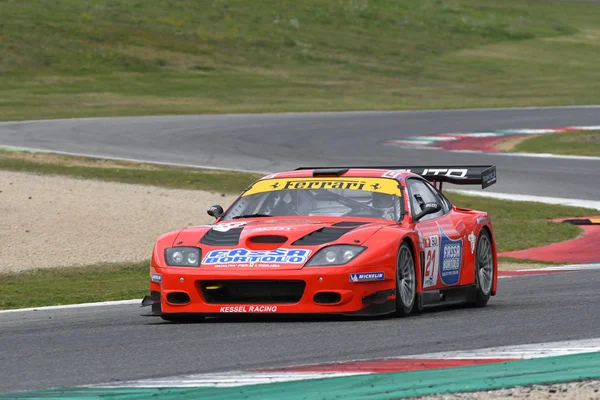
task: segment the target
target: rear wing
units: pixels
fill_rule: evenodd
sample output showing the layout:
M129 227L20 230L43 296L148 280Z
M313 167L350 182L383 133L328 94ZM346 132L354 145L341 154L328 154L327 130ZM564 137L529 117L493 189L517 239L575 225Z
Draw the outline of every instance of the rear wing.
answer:
M436 185L440 190L443 182L460 185L481 185L482 189L489 187L497 182L496 165L457 165L455 166L369 166L347 167L300 167L295 170L314 170L313 174L316 176L329 174L340 175L346 172L350 169L376 169L389 170L383 176L394 177L394 173L411 172L419 175Z

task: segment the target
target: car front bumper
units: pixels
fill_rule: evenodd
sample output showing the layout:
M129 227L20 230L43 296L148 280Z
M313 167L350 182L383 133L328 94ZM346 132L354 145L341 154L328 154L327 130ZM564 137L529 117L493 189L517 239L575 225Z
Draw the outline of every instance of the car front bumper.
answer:
M327 314L376 315L388 314L395 311L395 277L393 269L366 267L357 268L321 267L304 268L300 270L248 271L249 270L204 271L194 268L163 268L151 267L150 296L145 296L142 306L152 306L152 315L193 313L209 316L235 314ZM351 281L350 275L357 273L365 273L371 271L383 271L385 275L374 280Z

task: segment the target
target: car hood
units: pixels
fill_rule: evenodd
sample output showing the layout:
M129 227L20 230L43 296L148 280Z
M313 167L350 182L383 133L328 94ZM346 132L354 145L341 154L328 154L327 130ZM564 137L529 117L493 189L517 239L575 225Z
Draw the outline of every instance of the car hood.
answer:
M317 219L292 217L288 218L266 218L226 221L221 223L187 228L180 231L175 241L175 246L199 246L202 250L202 258L201 267L214 269L241 268L264 269L268 268L283 269L301 269L311 256L324 247L334 244L350 244L361 245L378 230L385 226L394 225L395 221L377 220L370 220L362 218L336 219L327 218Z

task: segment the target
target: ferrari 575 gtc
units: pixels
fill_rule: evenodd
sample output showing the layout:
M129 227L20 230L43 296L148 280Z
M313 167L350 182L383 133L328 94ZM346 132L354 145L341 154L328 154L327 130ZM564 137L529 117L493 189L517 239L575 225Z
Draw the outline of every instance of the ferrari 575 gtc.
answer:
M144 298L142 306L151 306L151 313L171 322L230 314L271 313L303 313L361 315L393 314L403 317L418 312L426 306L462 302L482 307L497 292L497 257L492 223L487 213L454 206L442 193L442 183L489 186L496 182L496 166L423 166L417 167L358 167L304 168L265 176L252 184L225 210L220 206L211 206L207 212L217 220L213 224L190 227L167 233L158 238L153 249L150 268L150 295Z

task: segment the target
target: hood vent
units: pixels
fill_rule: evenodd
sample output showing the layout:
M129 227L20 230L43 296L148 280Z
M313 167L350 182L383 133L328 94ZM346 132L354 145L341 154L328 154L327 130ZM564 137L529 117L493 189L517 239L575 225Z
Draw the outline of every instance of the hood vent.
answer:
M261 236L254 236L250 238L250 242L260 244L281 244L285 243L288 239L288 238L284 236L270 235L263 235Z
M200 243L212 246L234 246L238 245L239 241L240 235L244 227L238 228L233 228L226 231L219 231L211 229L201 238Z
M367 224L370 222L352 221L341 221L343 222L336 223L331 226L336 227L355 227Z
M338 228L324 227L309 234L295 241L292 245L301 245L306 246L315 245L319 245L327 243L338 240L342 236L346 233L354 229L353 227L347 228Z

